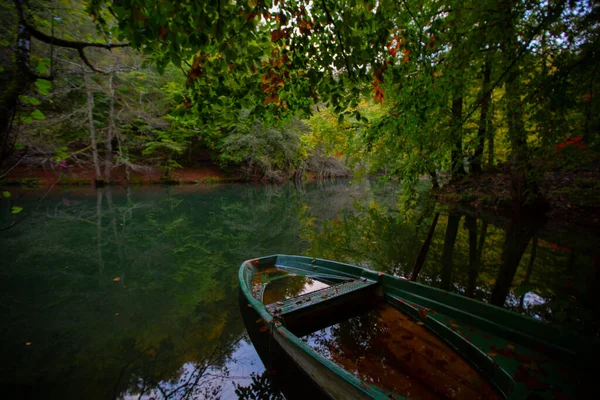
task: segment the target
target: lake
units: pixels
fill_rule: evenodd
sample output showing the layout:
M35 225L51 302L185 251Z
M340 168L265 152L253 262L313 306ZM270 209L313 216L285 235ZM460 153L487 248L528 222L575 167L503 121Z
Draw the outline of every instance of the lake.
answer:
M401 208L400 191L389 184L334 182L319 182L300 186L290 184L278 186L235 184L208 186L154 186L123 188L64 188L51 192L41 203L39 191L11 190L13 197L0 200L0 229L14 222L10 210L14 204L23 207L14 227L0 233L2 255L0 280L2 388L16 398L211 398L234 399L260 389L278 396L265 377L269 375L249 340L239 309L237 271L243 260L273 254L300 254L346 262L408 278L496 305L597 338L600 331L600 254L598 233L584 231L564 223L526 223L468 209L444 206L423 198L408 209ZM430 232L429 246L423 246Z

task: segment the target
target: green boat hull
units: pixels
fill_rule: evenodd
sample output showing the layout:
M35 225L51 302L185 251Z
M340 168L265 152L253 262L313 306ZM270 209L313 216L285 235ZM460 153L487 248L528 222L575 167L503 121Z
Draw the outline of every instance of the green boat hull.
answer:
M261 318L262 334L268 335L287 356L328 396L335 399L359 398L394 399L406 398L361 380L312 348L299 338L302 334L302 326L290 326L287 321L306 321L308 316L330 314L340 307L358 307L370 302L383 301L409 316L448 345L484 377L504 398L513 399L542 398L595 398L592 386L586 377L591 372L586 366L595 365L597 342L583 340L565 329L543 323L529 317L459 295L355 266L326 260L298 256L274 255L244 262L239 269L239 280L242 297ZM264 288L268 282L261 285L253 281L257 273L270 266L333 284L308 300L306 296L293 298L268 305L261 302Z

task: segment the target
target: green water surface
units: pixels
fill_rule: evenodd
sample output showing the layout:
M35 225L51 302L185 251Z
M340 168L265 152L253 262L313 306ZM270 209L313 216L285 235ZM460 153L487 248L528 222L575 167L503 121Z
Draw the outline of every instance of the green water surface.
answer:
M440 214L418 281L512 309L550 323L560 324L590 336L598 336L598 292L600 276L598 237L565 225L562 229L540 224L527 224L492 215L483 217L469 210L456 210L423 200L409 211L398 209L399 192L390 186L340 183L271 186L237 185L84 189L57 189L39 203L41 192L12 190L12 197L0 200L0 222L3 228L12 222L11 206L23 207L14 227L0 233L1 257L0 301L1 313L0 349L2 389L16 398L78 399L139 398L238 398L235 385L250 386L265 370L246 333L239 311L237 269L243 260L271 254L303 254L356 264L400 276L409 277L436 213Z

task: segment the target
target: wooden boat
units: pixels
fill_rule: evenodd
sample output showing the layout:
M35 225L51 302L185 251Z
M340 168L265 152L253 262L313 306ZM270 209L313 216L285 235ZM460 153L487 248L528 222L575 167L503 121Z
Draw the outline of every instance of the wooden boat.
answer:
M256 324L251 329L269 339L268 349L277 348L302 371L326 397L337 399L420 399L443 398L472 399L544 399L593 398L591 386L586 378L590 365L595 365L596 348L559 328L507 310L434 288L347 264L298 256L275 255L246 261L240 266L239 275L242 302L260 317L245 324Z

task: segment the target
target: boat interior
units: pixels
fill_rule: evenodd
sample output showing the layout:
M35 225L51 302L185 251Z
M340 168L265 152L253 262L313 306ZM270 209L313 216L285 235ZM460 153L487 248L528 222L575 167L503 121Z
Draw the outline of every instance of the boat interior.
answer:
M272 265L259 268L252 278L252 292L254 297L265 305L270 314L276 317L287 329L320 355L338 365L362 381L367 382L389 392L414 399L458 398L463 399L500 399L505 397L504 391L486 377L484 372L464 359L456 350L430 330L418 319L402 311L396 302L390 301L377 281L283 267Z

